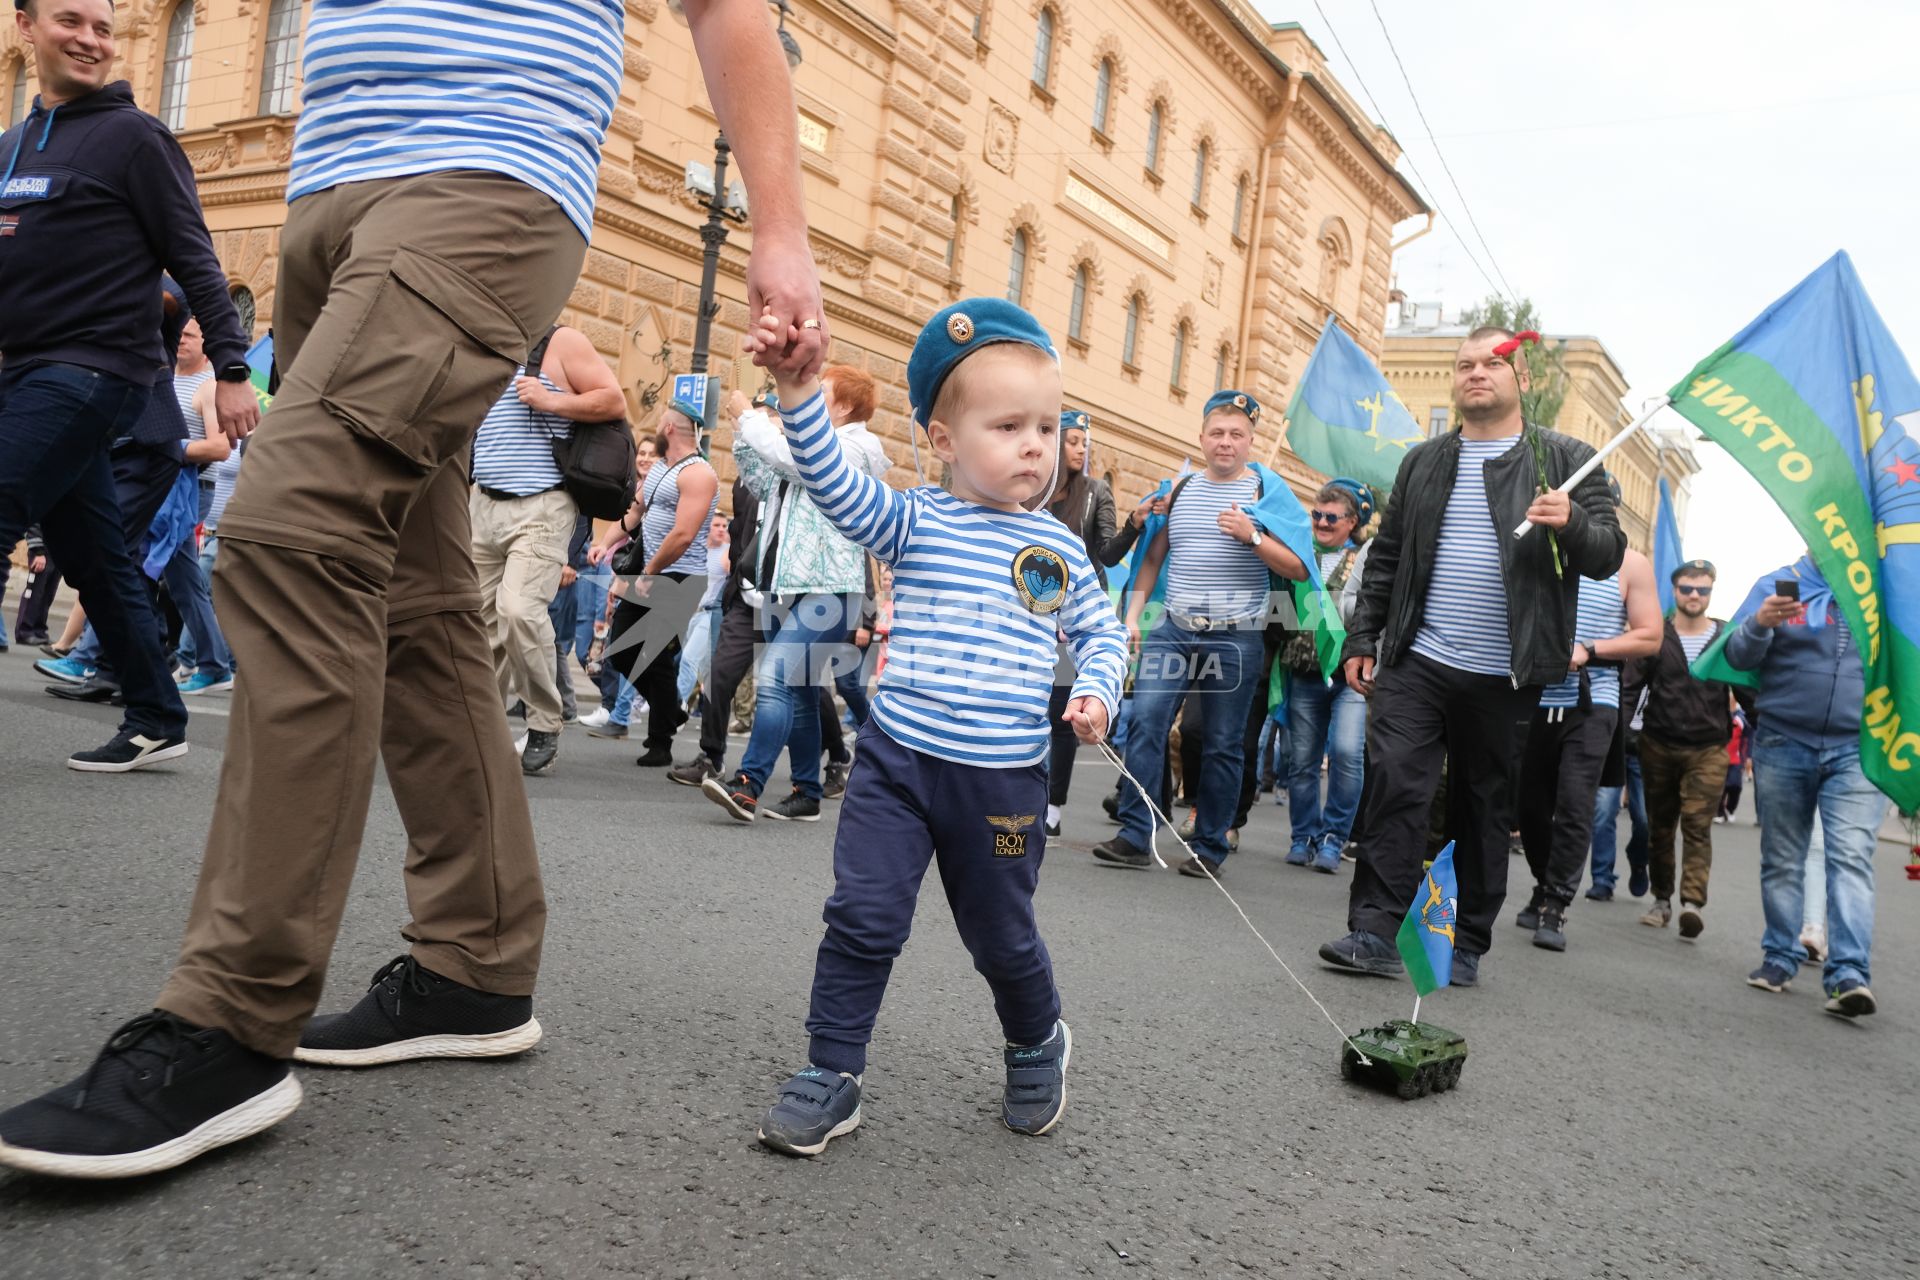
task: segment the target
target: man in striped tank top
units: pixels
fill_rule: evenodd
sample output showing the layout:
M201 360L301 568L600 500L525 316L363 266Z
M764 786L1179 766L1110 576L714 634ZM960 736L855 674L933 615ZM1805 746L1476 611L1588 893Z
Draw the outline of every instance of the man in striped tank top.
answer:
M553 445L568 436L573 422L600 422L622 417L627 409L618 382L590 341L577 329L558 325L546 339L541 369L521 368L482 421L474 443L470 505L473 556L479 580L482 620L491 637L494 670L505 706L517 696L525 703L528 736L520 761L524 775L548 773L556 760L563 715L555 661L555 637L549 608L558 590L579 511L565 489Z
M1651 562L1629 548L1619 572L1603 580L1582 579L1568 675L1544 689L1528 730L1521 774L1520 832L1534 884L1527 907L1517 914L1515 924L1533 931L1533 945L1553 951L1565 951L1564 921L1588 863L1595 798L1619 731L1622 662L1654 653L1660 645L1662 621Z
M531 1007L546 913L524 785L498 697L472 553L467 462L477 425L574 289L591 231L600 146L622 90L623 0L315 0L306 8L302 109L295 133L273 317L284 379L224 518L215 596L242 672L202 872L178 966L154 1009L120 1028L81 1080L0 1115L0 1162L65 1176L126 1177L171 1167L278 1123L301 1099L287 1059L342 1065L521 1052L541 1038ZM795 345L795 365L816 372L828 342L803 211L792 83L763 0L682 0L713 105L754 196L754 240L746 284L751 309L813 324ZM383 762L407 830L408 953L381 968L359 1006L310 1024L350 888L378 764Z
M1460 892L1451 982L1474 986L1504 897L1509 858L1507 796L1523 726L1545 687L1567 675L1580 577L1605 578L1618 570L1626 547L1604 479L1596 469L1570 495L1556 488L1593 454L1590 446L1524 421L1525 365L1496 349L1514 338L1506 329L1483 327L1466 336L1454 359L1454 397L1460 429L1412 447L1399 468L1350 623L1344 652L1347 683L1369 698L1368 776L1347 935L1320 948L1320 957L1335 968L1387 977L1403 972L1392 940L1421 880L1427 822L1444 758L1448 769L1448 834L1455 840ZM1538 527L1519 540L1510 533L1522 520Z

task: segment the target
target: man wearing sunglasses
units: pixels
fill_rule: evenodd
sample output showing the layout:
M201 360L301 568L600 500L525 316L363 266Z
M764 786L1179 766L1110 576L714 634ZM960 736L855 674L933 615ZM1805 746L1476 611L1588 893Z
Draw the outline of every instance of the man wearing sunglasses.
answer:
M1678 829L1683 846L1679 869L1679 936L1690 942L1702 933L1712 857L1711 828L1724 780L1733 701L1728 685L1696 679L1689 669L1716 636L1722 624L1706 615L1717 572L1706 560L1690 560L1672 572L1675 607L1665 625L1660 650L1628 673L1629 691L1623 705L1634 706L1641 688L1647 694L1638 749L1650 829L1651 888L1655 901L1640 923L1662 929L1671 923L1676 885L1675 838Z

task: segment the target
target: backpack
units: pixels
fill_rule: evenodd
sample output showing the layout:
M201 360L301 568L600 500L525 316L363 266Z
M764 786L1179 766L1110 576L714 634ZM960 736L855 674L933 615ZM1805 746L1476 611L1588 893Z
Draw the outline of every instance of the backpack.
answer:
M632 502L637 479L637 450L630 425L624 417L596 423L575 422L566 436L552 440L552 453L565 490L582 514L602 521L623 518ZM557 324L548 330L529 354L526 369L530 376L538 377Z

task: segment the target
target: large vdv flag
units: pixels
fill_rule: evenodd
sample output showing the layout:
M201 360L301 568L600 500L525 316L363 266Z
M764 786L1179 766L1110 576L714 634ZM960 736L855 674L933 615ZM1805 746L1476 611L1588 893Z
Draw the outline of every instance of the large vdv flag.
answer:
M1346 476L1371 485L1384 499L1409 448L1423 438L1420 427L1367 355L1329 316L1288 407L1288 445L1302 461L1329 476Z
M1672 574L1686 560L1673 510L1671 493L1666 478L1662 476L1658 482L1653 561L1660 609L1663 616L1672 614L1675 604Z
M1453 854L1455 845L1449 840L1426 871L1396 939L1397 947L1418 995L1425 996L1450 983L1457 916L1458 891Z
M1812 561L1829 585L1860 650L1866 675L1860 744L1863 772L1905 812L1920 808L1920 561L1920 385L1864 292L1846 252L1836 254L1697 367L1670 392L1675 407L1759 480L1805 538Z

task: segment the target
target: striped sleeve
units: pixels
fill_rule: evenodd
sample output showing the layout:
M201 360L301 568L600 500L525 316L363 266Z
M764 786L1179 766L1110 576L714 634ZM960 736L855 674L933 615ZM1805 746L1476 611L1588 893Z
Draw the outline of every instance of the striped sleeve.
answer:
M1060 624L1071 648L1078 674L1070 691L1070 698L1098 697L1105 704L1110 730L1117 718L1128 658L1128 637L1111 599L1089 560L1082 555L1072 569L1073 586Z
M801 482L817 507L844 537L867 548L887 564L897 564L907 545L913 528L914 505L907 495L850 466L826 410L824 395L819 393L792 409L782 405L781 416Z

